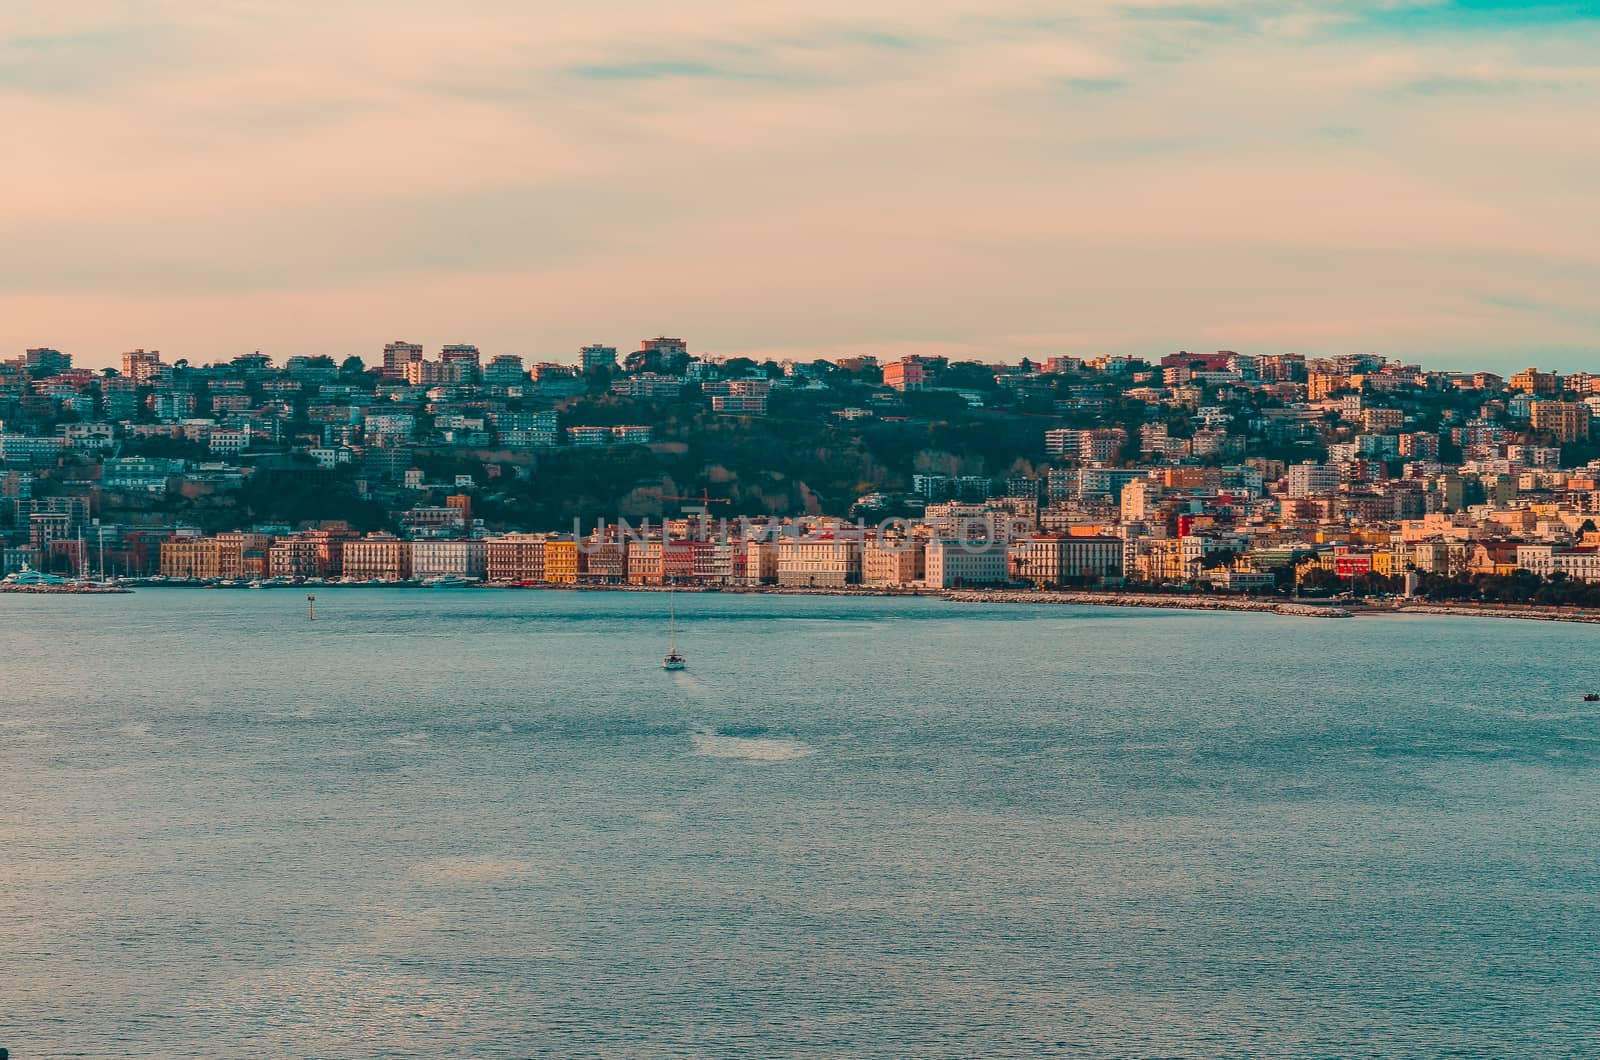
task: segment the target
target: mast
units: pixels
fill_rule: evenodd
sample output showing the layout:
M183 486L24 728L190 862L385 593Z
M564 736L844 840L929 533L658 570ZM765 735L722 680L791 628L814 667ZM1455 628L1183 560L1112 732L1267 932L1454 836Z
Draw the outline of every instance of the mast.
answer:
M676 655L675 640L675 590L669 587L669 655Z

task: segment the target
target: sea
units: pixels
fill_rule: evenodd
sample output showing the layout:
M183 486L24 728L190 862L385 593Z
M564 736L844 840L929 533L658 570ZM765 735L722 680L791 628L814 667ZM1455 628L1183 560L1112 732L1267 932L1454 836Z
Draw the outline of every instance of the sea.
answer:
M649 592L320 589L313 622L299 590L145 589L129 596L0 596L0 1042L14 1058L717 1057L1596 1057L1600 1051L1600 707L1600 626L1438 616L1343 619L873 598L678 593L678 643L689 669L664 673L669 599Z

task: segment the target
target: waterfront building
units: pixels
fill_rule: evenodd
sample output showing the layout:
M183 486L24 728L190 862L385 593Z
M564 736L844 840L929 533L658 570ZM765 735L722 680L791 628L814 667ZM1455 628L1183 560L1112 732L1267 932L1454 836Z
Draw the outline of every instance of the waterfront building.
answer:
M1600 548L1591 545L1568 548L1559 548L1553 551L1551 558L1554 572L1565 574L1569 579L1587 583L1600 582Z
M746 563L744 577L745 583L751 585L776 585L778 578L778 543L774 540L762 538L755 538L747 541L745 548Z
M578 543L569 536L547 538L545 542L543 580L553 584L577 584L579 569L579 552Z
M644 540L630 539L627 544L626 561L627 579L630 584L649 585L663 585L665 543L659 539Z
M479 539L421 539L412 541L412 577L423 580L444 577L483 579L486 574L486 541Z
M164 541L160 547L160 574L166 578L210 580L222 578L225 565L222 544L215 539L183 540ZM232 568L236 566L230 555L227 567Z
M579 556L580 567L578 576L580 583L599 585L618 585L627 581L628 565L628 552L626 542L618 540L601 540L592 535L585 542Z
M1248 592L1268 591L1276 587L1276 577L1273 573L1234 567L1208 571L1207 578L1214 588L1231 591Z
M931 588L958 588L1004 585L1010 580L1008 546L1004 541L982 542L976 540L935 536L928 541L925 550L925 584Z
M839 588L860 583L862 567L861 544L858 540L826 533L814 535L780 537L777 543L777 584L781 586L831 588Z
M1015 580L1029 582L1040 588L1054 588L1066 586L1097 586L1120 581L1123 567L1123 540L1113 537L1060 534L1038 534L1012 542L1009 557L1011 572Z
M1178 537L1140 539L1136 561L1138 579L1153 584L1188 584L1196 580L1204 567L1205 557L1219 547L1213 538L1195 534L1186 534Z
M871 586L905 587L922 581L926 573L925 561L926 547L924 542L907 537L896 537L865 542L862 549L862 583Z
M319 578L327 577L327 568L320 561L320 550L316 542L302 537L288 537L275 540L267 550L267 572L269 577L283 579Z
M662 554L662 579L665 584L686 584L693 581L696 564L695 553L702 542L673 539L669 536L663 543Z
M216 534L215 539L221 548L219 558L221 567L220 576L226 579L259 579L267 576L267 553L272 541L271 535L255 532L232 531Z
M402 581L412 578L412 542L386 534L373 534L362 538L345 542L342 551L343 578L353 581Z
M486 580L493 584L533 584L544 580L545 568L545 534L512 533L486 539L484 543Z

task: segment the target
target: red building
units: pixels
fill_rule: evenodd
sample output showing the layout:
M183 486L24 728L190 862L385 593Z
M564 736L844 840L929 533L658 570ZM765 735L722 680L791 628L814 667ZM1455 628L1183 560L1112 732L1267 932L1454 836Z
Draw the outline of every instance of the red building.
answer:
M921 360L914 357L905 357L899 361L886 364L883 369L883 380L885 385L901 391L925 389L926 383L926 372Z
M686 583L694 580L695 570L695 546L704 544L703 542L671 541L664 544L662 556L662 576L666 583Z
M1372 573L1372 555L1368 553L1355 553L1342 546L1335 549L1334 560L1334 571L1340 579L1349 579Z

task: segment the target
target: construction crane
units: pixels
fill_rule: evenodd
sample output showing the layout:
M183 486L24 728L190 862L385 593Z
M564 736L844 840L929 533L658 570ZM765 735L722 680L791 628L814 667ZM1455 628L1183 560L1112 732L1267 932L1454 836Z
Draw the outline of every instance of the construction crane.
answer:
M698 505L705 510L709 510L710 504L732 504L731 499L710 497L708 490L703 489L701 496L663 496L662 500L667 502L690 503Z

